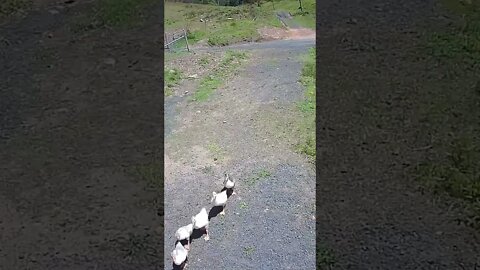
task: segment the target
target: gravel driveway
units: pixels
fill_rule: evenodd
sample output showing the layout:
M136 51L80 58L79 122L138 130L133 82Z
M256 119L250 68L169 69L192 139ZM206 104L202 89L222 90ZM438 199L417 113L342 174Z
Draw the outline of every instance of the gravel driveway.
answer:
M185 99L166 98L166 108L172 108L170 114L166 110L166 122L174 118L174 124L165 140L166 169L165 190L165 254L169 254L173 248L175 229L189 223L192 216L204 206L209 210L212 192L222 189L222 173L228 170L237 181L236 195L229 198L225 217L219 216L212 218L210 228L211 240L206 242L201 238L193 241L189 259L189 269L315 269L315 177L314 166L303 156L294 152L292 145L296 139L288 135L289 129L280 129L276 126L300 117L294 104L303 98L304 89L298 82L302 65L299 56L305 53L314 41L278 41L258 44L238 45L223 49L243 49L250 54L248 63L207 101L203 103L189 102ZM168 255L165 262L168 270L172 264ZM212 151L212 144L218 150Z

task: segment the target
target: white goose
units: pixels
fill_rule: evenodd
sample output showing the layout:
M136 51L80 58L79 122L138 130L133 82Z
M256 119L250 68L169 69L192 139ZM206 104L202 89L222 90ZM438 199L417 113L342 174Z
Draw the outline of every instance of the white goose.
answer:
M229 190L233 189L235 185L235 181L232 179L228 173L225 173L224 187ZM236 194L234 190L232 194L233 195L235 195Z
M209 239L208 227L209 223L208 214L205 208L203 207L200 212L196 215L192 217L192 223L194 228L196 229L200 229L205 228L206 233L205 240L206 241L210 240Z
M176 245L175 249L172 251L171 256L174 263L174 264L179 266L186 262L188 254L188 250L184 248L184 247L179 241Z
M187 239L188 243L186 249L189 250L190 248L190 238L192 234L193 230L193 224L190 224L179 228L176 232L175 235L178 241L181 241Z
M227 190L225 190L219 193L213 192L213 196L211 200L214 206L218 206L222 207L222 212L219 214L224 215L225 215L225 206L228 199L227 192Z

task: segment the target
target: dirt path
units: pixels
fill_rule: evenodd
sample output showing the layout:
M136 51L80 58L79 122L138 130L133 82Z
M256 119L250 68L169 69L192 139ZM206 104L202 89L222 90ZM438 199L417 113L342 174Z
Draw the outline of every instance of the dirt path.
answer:
M447 27L447 21L435 10L433 1L351 1L340 4L336 1L319 1L319 22L318 51L320 83L317 99L319 103L317 115L319 124L318 150L319 168L317 177L318 221L319 243L333 250L336 260L334 269L474 269L475 263L480 263L480 246L479 235L473 229L457 224L458 213L450 207L452 202L438 202L428 193L422 194L411 172L416 165L431 153L427 150L416 150L430 144L429 129L420 117L425 97L445 87L460 90L458 83L474 75L465 73L463 79L438 82L438 74L445 72L443 67L436 68L421 49L422 33L431 33L432 29Z
M80 4L69 7L36 10L22 20L1 25L0 35L5 41L0 44L0 150L0 269L159 269L162 239L155 231L162 219L157 214L160 191L148 185L141 177L157 167L159 179L162 175L161 164L155 163L154 153L160 152L163 144L160 125L162 112L161 99L161 53L156 38L162 35L158 21L159 7L152 11L152 22L140 29L114 32L102 28L89 32L73 33L68 28L78 12L84 13L89 6Z
M172 128L166 130L165 153L166 166L165 193L165 254L169 254L175 241L174 233L177 228L190 222L191 216L205 206L209 211L212 192L222 189L222 173L228 170L237 180L237 195L230 198L225 217L217 216L211 220L211 240L196 239L192 244L189 268L194 269L315 269L314 189L315 177L314 167L301 155L294 152L292 146L295 142L285 124L298 121L300 116L294 103L303 98L304 89L298 82L302 65L299 58L314 42L285 41L265 44L253 44L232 46L227 49L244 49L250 54L249 61L225 86L217 90L210 100L202 103L190 102L186 98L170 97L166 99L166 122L172 122ZM166 265L172 265L167 255Z

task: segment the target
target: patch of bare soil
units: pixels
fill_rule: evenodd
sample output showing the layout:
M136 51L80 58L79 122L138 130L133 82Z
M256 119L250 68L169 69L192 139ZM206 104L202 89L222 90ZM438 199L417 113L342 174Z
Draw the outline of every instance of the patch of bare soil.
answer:
M315 30L304 28L286 28L265 27L258 30L263 40L292 40L311 39L315 39L316 35Z
M188 86L189 81L198 81L220 65L222 59L225 52L217 52L200 51L191 53L185 55L174 59L165 61L165 70L175 69L181 71L182 75L182 79L176 86L172 87L173 95L178 96L186 95L186 91L191 93L194 89Z

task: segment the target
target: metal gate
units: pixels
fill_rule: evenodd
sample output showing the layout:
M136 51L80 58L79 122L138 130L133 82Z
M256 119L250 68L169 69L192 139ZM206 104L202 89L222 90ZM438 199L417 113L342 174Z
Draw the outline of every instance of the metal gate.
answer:
M185 50L190 51L188 43L187 31L183 28L182 30L170 33L165 33L164 42L164 48L167 50L173 51L180 50Z

